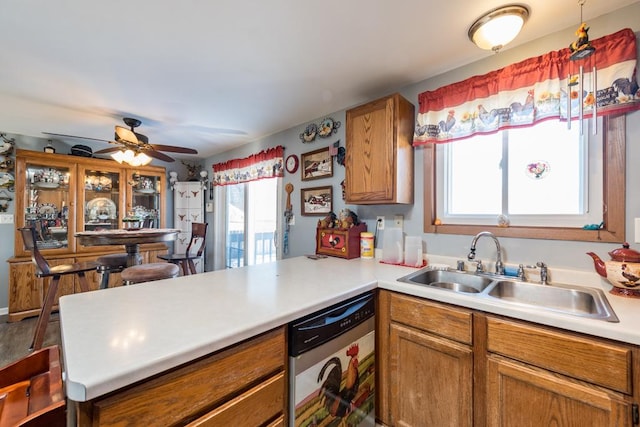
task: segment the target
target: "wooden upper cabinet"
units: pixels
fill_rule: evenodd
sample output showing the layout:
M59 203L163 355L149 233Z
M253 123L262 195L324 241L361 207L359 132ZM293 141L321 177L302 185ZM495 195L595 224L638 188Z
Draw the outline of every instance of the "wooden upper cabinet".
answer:
M345 194L346 202L352 204L412 204L414 191L414 154L412 145L415 111L414 105L397 93L351 109L346 112L346 123Z

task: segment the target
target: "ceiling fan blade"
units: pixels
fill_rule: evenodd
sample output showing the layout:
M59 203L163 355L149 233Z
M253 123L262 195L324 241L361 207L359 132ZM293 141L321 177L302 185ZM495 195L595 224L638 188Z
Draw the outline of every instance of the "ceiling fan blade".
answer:
M160 151L172 152L186 154L198 154L197 150L189 148L173 146L157 144L150 144L153 149Z
M126 128L116 125L115 128L115 133L117 141L118 139L126 141L132 143L137 143L139 142L138 138L134 132Z
M175 160L167 155L161 152L153 150L144 150L143 152L150 157L151 157L167 162L174 162Z
M95 150L94 154L105 154L114 152L119 151L123 149L123 147L111 147L96 151Z
M63 134L47 132L42 132L43 134L53 136L61 137L66 138L64 137L80 139L97 141L104 142L111 142L108 140L100 139L88 137L72 135Z

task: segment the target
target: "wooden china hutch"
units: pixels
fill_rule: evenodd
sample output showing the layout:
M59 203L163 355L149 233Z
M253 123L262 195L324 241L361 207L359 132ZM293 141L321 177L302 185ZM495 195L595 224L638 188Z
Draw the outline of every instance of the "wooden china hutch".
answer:
M16 150L16 188L14 257L9 260L9 321L17 321L27 317L38 315L49 281L35 278L30 252L24 249L22 239L17 229L21 227L32 226L36 229L39 248L51 265L94 260L105 253L124 252L124 248L116 246L83 246L74 239L74 232L93 230L122 228L122 218L133 216L152 219L153 227L160 228L165 227L166 183L165 168L154 166L134 167L109 160L62 154L54 154L23 150ZM167 253L166 244L150 244L140 247L144 262L156 261L158 254ZM62 277L57 297L79 291L74 274ZM92 273L88 275L91 287L98 289L99 278L97 273ZM111 284L119 283L119 274L112 274Z

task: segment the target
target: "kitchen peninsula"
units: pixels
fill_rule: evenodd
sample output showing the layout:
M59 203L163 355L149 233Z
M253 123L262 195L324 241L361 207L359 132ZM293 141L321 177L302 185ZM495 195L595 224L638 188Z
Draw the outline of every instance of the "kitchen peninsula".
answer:
M296 319L366 291L377 288L449 304L636 345L640 345L638 300L606 295L621 322L613 323L506 305L486 299L479 300L469 296L395 281L415 269L382 264L376 260L327 258L318 260L299 257L268 264L210 272L144 284L66 296L60 299L61 325L67 396L70 401L79 402L80 424L90 418L94 421L108 413L107 409L125 397L131 402L131 391L161 380L179 367L201 364L207 370L207 360L234 347L245 356L237 365L226 365L226 370L247 369L247 357L253 354L252 363L260 364L272 354L276 359L262 375L270 379L259 386L270 387L281 379L286 361L286 340L283 326ZM211 384L216 384L216 378L210 378ZM247 387L256 386L257 379ZM189 406L198 406L190 400Z

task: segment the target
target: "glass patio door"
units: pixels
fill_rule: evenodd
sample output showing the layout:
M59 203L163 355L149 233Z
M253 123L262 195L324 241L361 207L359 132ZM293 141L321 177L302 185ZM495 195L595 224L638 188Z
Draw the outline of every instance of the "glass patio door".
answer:
M278 258L275 237L278 224L278 189L279 179L261 179L241 184L225 186L226 190L226 235L225 254L227 268L234 268L271 262Z

